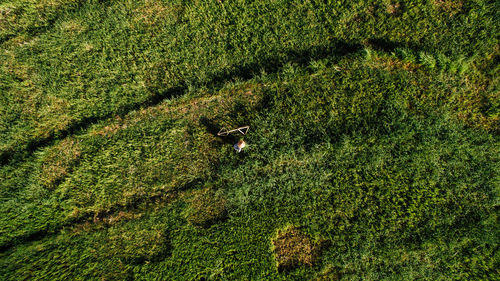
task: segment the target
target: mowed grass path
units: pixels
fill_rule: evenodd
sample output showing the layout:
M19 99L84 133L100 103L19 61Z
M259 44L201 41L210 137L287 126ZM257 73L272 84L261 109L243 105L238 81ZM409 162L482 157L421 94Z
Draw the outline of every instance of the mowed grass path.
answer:
M2 27L1 110L3 164L1 168L0 275L5 279L100 279L109 280L138 279L298 279L324 278L367 279L450 279L493 278L498 275L498 240L497 205L499 177L497 27L494 5L479 1L457 4L445 1L370 4L362 2L231 2L58 2L35 7L16 2L1 4L2 17L10 18L13 10L26 20L42 12L42 20L6 21L18 26L15 32ZM311 268L304 265L278 273L270 244L277 230L292 224L321 245L321 255ZM213 136L219 126L251 125L244 152L236 155L231 146L238 138L223 139Z

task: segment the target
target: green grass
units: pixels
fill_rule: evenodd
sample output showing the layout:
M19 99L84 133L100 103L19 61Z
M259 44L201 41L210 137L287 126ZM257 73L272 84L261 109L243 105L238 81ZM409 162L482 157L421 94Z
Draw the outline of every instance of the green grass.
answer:
M495 34L498 23L493 4L480 1L463 4L457 12L450 16L434 4L417 1L400 6L401 13L397 15L387 13L386 4L368 4L363 2L323 3L310 2L293 4L285 1L274 1L265 5L253 3L194 2L186 6L181 2L82 2L74 10L75 1L34 5L35 12L19 12L26 22L12 23L17 27L16 36L4 44L2 72L5 104L11 105L2 110L0 150L4 159L58 136L76 130L90 121L124 113L136 107L173 94L170 90L196 85L219 83L262 71L272 71L290 61L301 61L324 56L342 42L344 50L356 44L373 44L379 48L388 49L403 47L455 60L465 57L479 58L492 53L498 55L498 41ZM7 19L15 12L4 3ZM32 7L16 2L10 6ZM3 27L6 33L16 30L10 27ZM51 16L40 16L45 10Z
M363 1L210 1L46 1L42 2L12 1L0 3L0 72L0 279L85 280L93 279L114 280L248 280L263 279L296 280L336 277L347 280L414 279L437 280L498 279L498 201L499 185L498 20L497 3L485 1L383 1L374 4ZM298 227L303 235L318 242L320 255L311 266L298 264L278 272L272 244L278 230L291 225ZM218 129L250 125L243 153L236 154L232 146L240 137L216 137Z

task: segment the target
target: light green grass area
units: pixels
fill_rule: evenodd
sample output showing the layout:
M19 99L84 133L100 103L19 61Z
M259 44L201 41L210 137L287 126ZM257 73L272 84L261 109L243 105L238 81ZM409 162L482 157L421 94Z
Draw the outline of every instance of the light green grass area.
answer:
M500 191L500 127L498 5L495 1L233 1L8 1L0 3L0 251L0 280L333 280L448 280L495 279L499 276L498 196ZM314 257L302 256L297 263L278 271L273 242L282 229L294 229L295 241L314 244ZM247 136L217 137L218 129L250 125ZM232 146L242 137L249 144L238 154ZM291 245L287 253L295 253L305 245Z

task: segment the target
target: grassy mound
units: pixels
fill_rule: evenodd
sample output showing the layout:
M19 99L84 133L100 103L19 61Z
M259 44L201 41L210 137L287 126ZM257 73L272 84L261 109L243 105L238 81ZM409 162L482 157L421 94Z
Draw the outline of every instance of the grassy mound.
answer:
M226 217L227 213L226 206L226 199L221 195L215 194L217 193L209 188L207 188L194 193L194 197L190 201L189 209L186 218L189 223L200 226L204 227L208 227L218 221L222 220Z
M307 236L298 229L291 226L283 229L278 229L276 237L272 239L272 250L275 258L278 271L282 271L288 269L292 269L301 264L309 266L313 266L320 252L320 248L318 244L316 244Z

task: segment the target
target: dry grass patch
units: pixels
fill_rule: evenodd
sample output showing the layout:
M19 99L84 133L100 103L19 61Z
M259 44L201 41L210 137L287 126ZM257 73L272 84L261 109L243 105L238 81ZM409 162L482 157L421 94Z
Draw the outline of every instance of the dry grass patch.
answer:
M97 242L93 250L97 257L114 259L117 258L122 262L130 264L138 264L162 260L170 255L171 246L167 231L162 225L156 225L149 228L145 228L139 224L135 224L128 226L125 224L121 224L114 227L110 227L102 238L105 239L105 243Z
M70 20L61 24L61 29L65 32L71 34L78 34L85 31L85 28L79 21L75 20Z
M500 132L500 117L498 113L490 115L486 113L488 107L492 107L493 102L500 100L500 92L492 93L488 95L484 94L487 91L481 91L473 90L452 97L452 106L454 106L458 119L470 126L481 128L489 132L496 133Z
M272 240L272 251L275 258L278 271L282 271L295 268L301 265L313 266L319 255L320 249L320 244L312 241L310 237L301 232L297 227L289 226L278 230L276 236Z
M394 16L399 15L401 12L402 8L400 3L388 3L386 7L386 12Z
M109 216L100 217L96 215L93 219L93 223L96 223L101 222L107 225L111 225L115 223L123 220L127 220L136 219L142 217L142 213L135 213L132 211L120 211L116 214L108 215Z
M42 99L43 104L39 104L36 111L32 117L34 122L34 137L43 139L48 138L58 133L67 129L75 120L71 113L71 103L66 99L54 96L45 96L43 100Z
M368 64L369 67L386 70L387 71L404 70L409 72L413 72L421 68L421 66L417 64L408 61L404 61L399 59L394 58L390 58L376 57Z
M120 222L138 219L142 218L144 214L136 210L126 210L124 211L119 211L118 213L105 216L100 216L94 215L93 220L88 220L82 223L78 223L72 226L71 227L72 232L76 234L80 234L82 232L86 232L90 231L95 230L104 226L108 227L117 223ZM68 217L73 219L77 219L81 214L78 208L75 208L72 212Z
M58 145L48 151L43 160L42 171L40 175L40 180L44 186L51 188L55 187L58 184L71 172L72 168L77 162L81 155L81 149L78 141L72 138L67 138L59 143Z
M12 76L17 78L19 80L24 81L30 79L33 75L34 69L25 64L21 63L19 58L16 55L13 49L18 47L28 40L31 40L26 36L19 36L11 39L8 44L4 45L6 48L2 50L1 49L2 53L0 53L0 63L1 71Z
M38 37L34 37L24 34L20 34L16 36L11 38L3 43L3 50L1 50L5 53L11 53L13 57L16 48L27 46L31 46L35 44L39 39ZM15 60L18 62L19 64L19 60ZM6 63L3 60L2 63Z
M15 12L15 7L6 5L7 6L1 6L0 9L0 22L2 22L6 20L9 15L13 14L14 10Z
M319 272L313 280L316 281L335 281L340 280L341 276L341 275L338 268L334 267L335 266L328 265L320 272Z
M22 0L20 1L13 1L16 3L10 4L0 4L0 31L0 39L3 36L21 33L33 28L37 28L47 26L62 12L78 5L84 1L82 0L42 0L38 1L30 0Z
M19 12L19 8L11 4L1 4L4 6L0 6L0 36L3 31L8 31L9 27L10 29L15 24L18 17Z
M103 136L109 136L113 135L119 131L119 130L126 129L128 126L121 117L117 115L117 116L114 117L114 121L110 124L98 129L92 131L89 133L93 136L98 136L96 135Z
M447 13L451 16L455 15L461 11L463 6L463 2L460 0L433 0L432 2L434 6L443 11Z
M167 6L160 1L146 0L144 6L141 7L134 10L135 14L134 20L149 25L154 25L161 21L165 20L169 20L172 22L177 22L181 19L183 11L183 7L181 5L177 5Z
M33 1L37 4L37 8L42 9L49 9L54 10L60 8L60 7L69 6L81 3L84 0L40 0L36 1Z
M81 45L82 49L86 52L90 52L91 51L95 49L93 48L95 48L93 44L86 42Z

